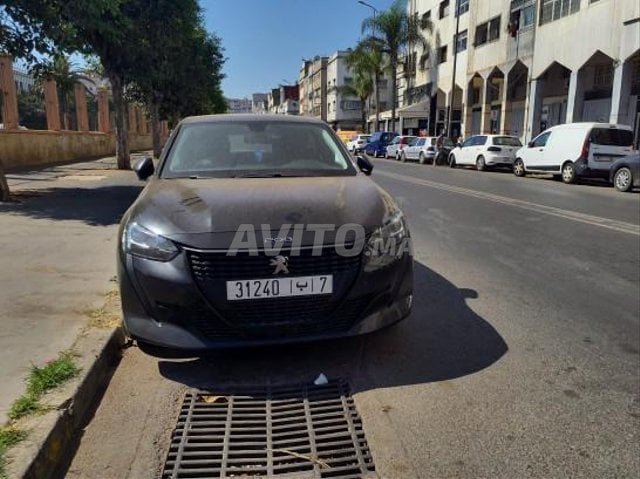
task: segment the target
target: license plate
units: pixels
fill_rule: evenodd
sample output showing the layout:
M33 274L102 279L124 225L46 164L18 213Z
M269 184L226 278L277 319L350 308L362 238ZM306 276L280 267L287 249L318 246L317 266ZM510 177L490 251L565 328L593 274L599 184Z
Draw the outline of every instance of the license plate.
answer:
M333 291L333 279L332 275L321 275L317 276L291 277L248 280L226 281L227 301L251 299L260 299L312 295L331 294Z

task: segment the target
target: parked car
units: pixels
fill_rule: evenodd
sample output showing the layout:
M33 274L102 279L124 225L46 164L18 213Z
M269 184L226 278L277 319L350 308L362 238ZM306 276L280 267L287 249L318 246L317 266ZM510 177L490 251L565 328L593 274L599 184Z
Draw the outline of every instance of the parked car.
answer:
M149 156L133 167L140 179L148 179L148 184L125 214L120 226L117 264L125 330L143 350L153 355L196 356L206 350L256 345L279 344L359 335L388 326L410 315L413 264L408 226L395 200L368 177L374 167L365 156L353 158L329 126L317 119L276 115L215 115L187 118L179 123L173 138L161 156L157 169ZM314 227L323 224L322 234Z
M478 171L482 171L490 167L505 166L512 167L516 156L516 151L523 145L517 137L501 135L476 135L468 138L463 143L452 150L449 155L449 165L452 167L459 165L475 166Z
M372 134L368 144L366 146L364 151L368 155L376 157L383 156L386 154L386 148L391 142L398 134L393 132L382 131L384 132L376 132Z
M561 178L565 183L574 183L578 177L598 177L608 179L612 164L618 159L631 153L633 142L633 133L630 127L623 125L584 122L558 125L542 132L524 147L518 150L513 167L513 171L516 176L523 176L528 172L551 173L557 178Z
M358 153L363 151L370 138L371 135L365 134L360 134L354 136L351 141L347 142L347 149L352 153Z
M617 159L611 166L609 179L616 189L622 192L630 191L632 188L640 186L640 153L636 153Z
M408 147L403 150L400 161L417 160L422 164L434 162L437 152L437 137L420 137ZM455 146L451 139L444 137L443 152L445 155Z
M397 161L400 157L400 154L404 148L411 145L417 138L416 136L399 135L395 137L392 141L386 148L385 158L395 158Z

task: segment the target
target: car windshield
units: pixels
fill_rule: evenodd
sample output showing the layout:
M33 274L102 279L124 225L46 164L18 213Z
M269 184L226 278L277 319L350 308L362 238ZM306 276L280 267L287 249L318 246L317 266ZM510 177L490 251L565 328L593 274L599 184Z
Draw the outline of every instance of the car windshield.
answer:
M493 138L493 143L494 145L503 146L511 146L518 147L522 146L522 144L518 138L506 136L497 136Z
M234 121L206 122L182 125L162 167L161 178L240 177L315 176L332 176L355 175L356 171L352 162L339 145L330 129L322 124L280 121Z

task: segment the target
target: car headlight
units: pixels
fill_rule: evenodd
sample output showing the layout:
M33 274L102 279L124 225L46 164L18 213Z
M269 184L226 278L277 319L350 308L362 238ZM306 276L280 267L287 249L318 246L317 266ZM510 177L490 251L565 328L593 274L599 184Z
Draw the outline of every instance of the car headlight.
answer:
M168 239L156 234L136 223L130 223L125 228L123 233L122 246L124 252L143 258L164 262L172 259L180 252L175 244Z
M383 268L398 260L411 245L405 220L401 211L397 210L383 220L383 224L375 230L369 239L366 248L365 253L364 272L370 272L375 271Z

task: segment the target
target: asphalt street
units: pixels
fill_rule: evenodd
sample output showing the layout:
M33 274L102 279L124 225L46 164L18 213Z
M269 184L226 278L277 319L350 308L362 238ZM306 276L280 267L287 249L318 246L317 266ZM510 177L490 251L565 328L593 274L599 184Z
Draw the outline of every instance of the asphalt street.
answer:
M380 478L637 478L640 473L640 193L622 194L605 185L590 184L566 185L549 179L519 178L505 172L482 172L374 159L373 179L397 198L408 218L415 246L415 295L412 317L391 329L360 338L302 346L219 353L205 359L176 361L151 359L134 347L127 349L94 418L86 430L66 478L154 478L161 470L182 396L189 387L214 387L312 381L321 372L331 378L349 379Z

